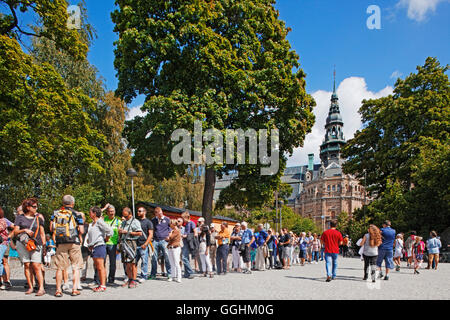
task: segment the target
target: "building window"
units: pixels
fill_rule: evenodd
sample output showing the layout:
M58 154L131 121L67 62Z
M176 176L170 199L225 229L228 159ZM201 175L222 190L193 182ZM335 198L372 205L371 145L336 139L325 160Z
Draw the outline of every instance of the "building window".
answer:
M330 191L330 185L328 185L327 188L328 191Z
M335 192L336 190L336 188L334 184L332 187L332 191Z

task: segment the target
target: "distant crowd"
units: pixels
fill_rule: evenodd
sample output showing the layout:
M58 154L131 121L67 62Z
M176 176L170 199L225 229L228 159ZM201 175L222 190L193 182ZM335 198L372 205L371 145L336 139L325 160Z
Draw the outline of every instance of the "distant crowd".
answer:
M8 256L13 252L17 252L24 269L26 281L26 295L45 296L45 268L56 269L56 284L55 297L62 297L65 292L77 297L82 291L81 283L86 282L89 260L93 260L95 272L93 280L89 285L94 292L103 292L118 280L116 276L117 262L119 256L126 276L121 286L132 289L148 280L164 277L167 281L181 283L183 278L224 276L229 272L238 272L246 274L273 269L289 269L294 265L316 264L325 260L327 283L337 277L338 255L348 256L352 241L336 229L337 221L331 221L330 229L321 234L303 232L298 235L284 228L278 233L259 225L254 229L250 229L246 222L237 223L230 233L227 222L223 222L218 231L214 224L206 225L203 217L195 223L188 212L183 213L179 219L171 219L165 216L161 208L155 208L153 219L148 219L147 208L138 206L136 219L130 208L123 208L121 217L117 216L114 206L107 204L104 208L92 207L89 212L91 223L87 223L85 214L74 210L75 200L73 196L67 195L62 198L62 207L54 211L50 219L49 233L45 233L45 218L38 211L38 199L26 199L16 211L14 223L5 218L3 211L0 207L0 290L12 289ZM403 234L397 234L389 221L385 221L381 229L371 224L365 235L355 243L360 249L359 253L364 261L364 280L375 282L379 279L388 280L390 270L400 271L402 258L407 259L407 267L414 269L414 274L418 274L424 259L424 252L428 253L428 268L437 269L439 262L439 252L442 245L435 231L431 232L427 244L414 232L405 240ZM72 273L72 285L69 284L69 273ZM381 268L385 262L385 275ZM105 264L108 259L109 263L108 271Z

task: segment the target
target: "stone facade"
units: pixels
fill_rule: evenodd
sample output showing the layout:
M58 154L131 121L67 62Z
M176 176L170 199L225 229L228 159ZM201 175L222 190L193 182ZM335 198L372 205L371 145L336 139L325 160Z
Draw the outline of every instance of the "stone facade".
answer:
M343 133L343 127L344 125L339 106L339 100L334 86L333 93L331 99L331 104L325 127L326 131L324 141L320 148L321 165L319 170L310 164L304 181L302 190L295 204L295 211L305 217L312 218L322 230L329 228L329 221L336 219L341 212L346 212L350 214L370 201L363 186L352 175L344 174L342 170L342 166L345 161L342 156L341 152L346 143ZM314 159L314 155L309 155L310 159Z

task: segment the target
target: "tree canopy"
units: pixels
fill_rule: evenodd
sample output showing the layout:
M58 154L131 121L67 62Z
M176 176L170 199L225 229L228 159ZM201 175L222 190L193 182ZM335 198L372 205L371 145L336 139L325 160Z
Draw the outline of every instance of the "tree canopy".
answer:
M176 166L171 162L170 156L174 143L169 140L174 129L183 128L192 132L195 120L202 120L203 129L215 128L224 133L224 129L266 129L270 131L276 128L280 131L279 148L282 166L285 161L285 155L303 144L305 134L309 132L314 122L312 108L315 104L312 98L305 92L305 73L300 69L299 56L291 48L287 36L289 30L281 20L272 0L262 0L165 2L129 0L117 0L118 9L111 15L120 39L115 44L115 67L118 73L119 83L117 93L128 103L139 94L144 94L146 99L142 109L147 115L128 122L125 132L131 148L135 150L134 161L142 164L144 168L164 177L169 177L186 170L186 165ZM227 165L207 166L202 209L206 219L210 223L216 173L238 170L240 176L255 175L249 166ZM279 174L272 178L270 193L265 188L265 193L271 194L279 183Z

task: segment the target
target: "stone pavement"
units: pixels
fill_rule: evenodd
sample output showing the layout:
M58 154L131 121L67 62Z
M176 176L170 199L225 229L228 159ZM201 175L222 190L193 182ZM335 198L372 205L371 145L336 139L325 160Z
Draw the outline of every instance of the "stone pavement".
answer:
M406 263L400 272L391 271L390 281L378 280L374 286L371 282L362 281L363 273L363 262L357 258L339 258L338 278L330 283L326 283L325 268L324 261L317 264L308 264L304 267L298 266L291 267L291 270L254 271L252 275L230 273L225 276L216 276L212 279L200 277L190 280L184 278L181 284L174 282L167 282L165 278L160 277L156 280L150 280L138 285L136 289L121 288L123 281L117 281L115 287L109 287L105 293L95 293L89 289L88 283L82 283L84 289L80 297L71 297L69 291L61 300L83 300L87 299L116 300L124 299L129 300L235 300L243 299L256 300L286 299L295 300L307 300L311 299L330 300L355 299L366 300L375 299L411 299L415 300L440 299L450 299L450 264L439 264L439 271L420 269L420 275L414 275L412 269L406 269ZM10 299L19 300L33 299L50 300L59 299L53 297L55 290L54 272L50 270L46 271L47 295L39 298L32 296L26 296L24 287L25 281L21 266L12 269L12 282L15 287L10 291L0 291L0 300ZM123 276L122 266L119 262L117 273L120 280ZM93 278L93 271L91 268L88 272L88 280Z

